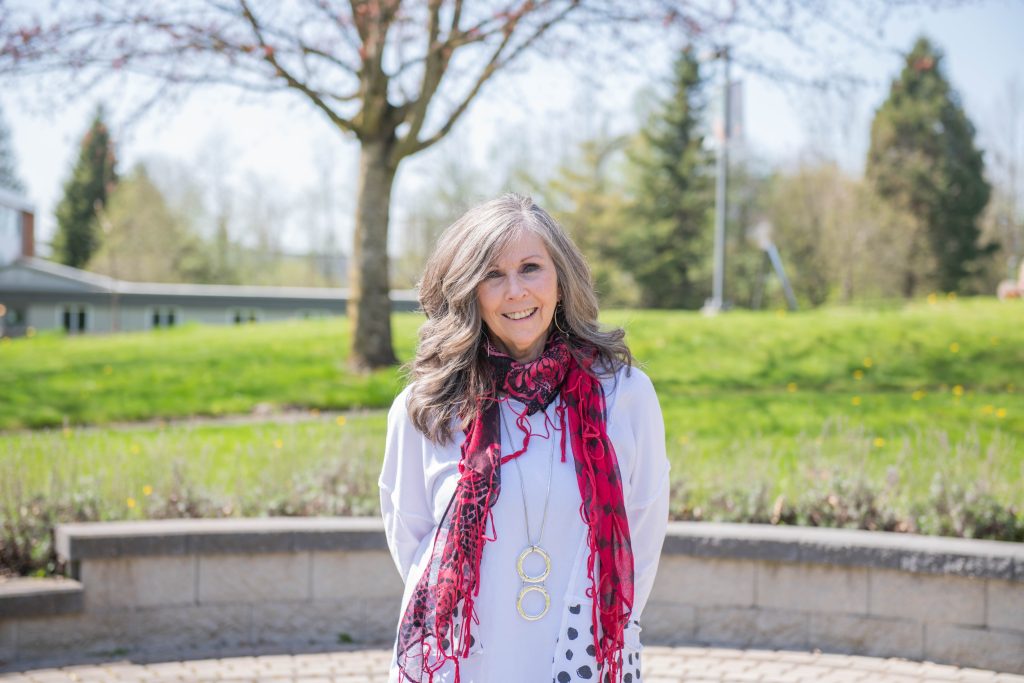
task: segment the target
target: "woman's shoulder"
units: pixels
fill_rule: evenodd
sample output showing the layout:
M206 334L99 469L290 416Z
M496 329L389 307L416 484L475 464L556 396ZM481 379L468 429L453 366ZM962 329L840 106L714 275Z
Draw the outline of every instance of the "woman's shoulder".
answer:
M414 384L410 382L396 395L390 407L388 421L393 422L411 423L408 408L408 403Z
M600 375L607 399L620 405L624 402L632 404L646 402L657 399L653 383L647 373L636 365L630 365L622 364L617 370Z

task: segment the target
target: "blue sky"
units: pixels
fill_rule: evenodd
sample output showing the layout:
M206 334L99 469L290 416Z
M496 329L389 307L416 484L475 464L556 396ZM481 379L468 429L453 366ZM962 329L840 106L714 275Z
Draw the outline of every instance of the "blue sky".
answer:
M221 144L230 159L228 185L238 188L255 175L294 209L317 183L325 164L332 166L341 244L348 245L347 229L354 201L357 145L340 136L310 107L295 97L255 98L220 92L201 92L179 105L151 110L138 124L117 131L122 171L141 159L163 157L209 172L209 149ZM457 156L485 171L494 149L511 149L526 142L547 149L571 144L571 138L606 123L615 133L632 127L637 91L667 69L670 51L654 50L648 73L611 70L587 88L580 85L578 74L560 66L536 61L493 83L441 147L404 162L395 196L395 222L400 225L408 198L432 176L442 155ZM774 164L791 164L814 148L839 160L850 172L859 173L866 153L870 121L901 65L895 55L852 44L840 47L847 63L867 82L851 96L842 98L780 85L755 74L735 73L743 81L746 141L752 155ZM883 43L905 50L919 33L928 35L946 54L945 69L986 145L992 145L999 117L998 102L1012 78L1024 85L1024 0L991 0L938 11L923 9L898 17L885 28ZM52 214L95 102L85 98L43 113L33 104L33 84L18 83L0 96L30 200L36 205L40 235L46 241L55 229ZM303 248L302 211L290 211L283 242L291 248ZM765 40L759 48L776 59L785 59L786 48L777 41ZM600 103L601 116L593 115L594 102Z

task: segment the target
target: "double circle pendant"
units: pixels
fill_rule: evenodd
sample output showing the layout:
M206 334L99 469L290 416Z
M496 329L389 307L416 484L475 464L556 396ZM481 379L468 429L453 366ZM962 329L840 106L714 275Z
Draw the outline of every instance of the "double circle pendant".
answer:
M520 590L516 604L517 610L521 617L529 621L535 621L544 617L549 610L551 602L549 594L543 583L550 573L551 567L550 555L537 545L530 545L520 555L517 562L517 571L523 584ZM545 604L543 609L540 613L532 615L527 613L523 606L524 598L531 592L539 592L544 598ZM532 554L540 555L546 565L542 573L534 576L529 576L524 568L524 561Z

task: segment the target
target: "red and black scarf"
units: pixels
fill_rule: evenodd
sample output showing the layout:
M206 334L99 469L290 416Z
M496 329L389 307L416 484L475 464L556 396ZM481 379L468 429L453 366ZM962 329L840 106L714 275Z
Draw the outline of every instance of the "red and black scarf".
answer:
M488 521L493 529L492 508L500 493L501 465L526 451L529 434L522 450L502 458L500 443L500 393L525 403L529 415L544 409L560 394L564 405L558 409L562 425L561 452L565 462L565 434L570 434L582 504L579 512L588 529L588 596L593 599L594 644L599 670L597 680L618 683L622 668L623 635L633 604L633 558L617 459L606 429L606 406L602 384L590 371L597 353L584 353L585 361L579 363L560 334L549 335L543 354L533 362L520 363L486 343L486 352L494 374L494 393L479 405L476 416L467 428L459 465L460 478L436 534L429 563L414 590L401 620L396 651L398 665L404 681L432 681L434 673L451 659L459 682L459 658L467 656L473 640L474 600L480 588L480 564L485 542ZM600 575L595 577L595 561Z

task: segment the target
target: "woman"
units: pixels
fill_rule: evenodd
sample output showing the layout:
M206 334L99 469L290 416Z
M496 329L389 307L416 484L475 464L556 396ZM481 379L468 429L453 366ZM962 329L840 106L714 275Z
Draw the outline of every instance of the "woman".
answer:
M639 619L654 580L667 523L668 471L661 411L650 379L634 366L621 329L602 331L597 324L598 308L588 266L577 248L552 218L528 198L511 193L471 209L443 233L420 282L419 299L425 315L409 386L396 398L389 415L385 458L379 484L388 545L406 586L390 676L391 681L506 683L548 681L636 681L640 679Z

